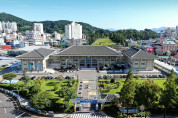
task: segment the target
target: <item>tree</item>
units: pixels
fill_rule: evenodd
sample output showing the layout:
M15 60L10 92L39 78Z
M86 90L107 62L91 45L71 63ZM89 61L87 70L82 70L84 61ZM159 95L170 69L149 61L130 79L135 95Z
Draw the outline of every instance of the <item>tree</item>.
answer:
M46 92L42 92L34 95L30 98L30 101L35 108L38 109L42 109L49 108L51 106L51 102L52 96L49 92L45 91Z
M145 107L146 112L148 108L152 108L158 105L158 102L160 98L160 94L161 88L151 80L148 80L144 82L141 86L136 86L138 87L136 91L135 99L138 105L144 105Z
M162 91L161 98L161 102L160 102L164 107L165 111L164 109L164 118L166 117L166 110L169 108L174 108L176 105L177 101L176 101L178 98L176 90L177 87L176 82L176 75L174 71L175 70L172 70L170 75L169 73L168 76L164 84L164 90Z
M11 84L12 79L16 77L17 75L14 73L5 73L7 74L3 74L3 79L11 81L10 82L10 86Z
M27 73L24 71L21 79L22 79L22 82L23 80L26 84L30 79L29 76L25 74Z
M73 90L70 88L65 86L63 87L62 88L59 92L59 96L62 97L63 97L65 102L69 102L69 100L75 98L75 94L74 90Z
M139 80L140 78L140 76L139 75L135 75L136 80Z
M134 81L133 80L133 74L131 69L130 69L126 77L126 79L120 93L120 99L122 103L126 106L127 110L127 117L128 115L128 107L132 105L133 105L134 101L135 91L135 87L136 85Z

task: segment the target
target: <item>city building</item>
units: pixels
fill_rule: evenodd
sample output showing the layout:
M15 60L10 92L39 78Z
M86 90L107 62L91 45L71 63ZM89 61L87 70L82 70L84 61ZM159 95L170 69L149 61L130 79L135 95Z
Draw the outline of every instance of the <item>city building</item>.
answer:
M5 45L4 39L2 35L0 35L0 45Z
M117 51L114 49L109 47L97 45L98 46L86 45L84 46L71 46L65 49L60 51L42 48L34 50L25 54L18 56L17 59L21 60L22 68L23 71L26 71L39 70L43 71L48 68L67 68L71 67L75 65L79 68L98 68L108 66L111 68L115 65L124 65L128 66L129 65L135 71L151 71L153 70L155 56L144 51L140 49L131 48L123 51ZM39 66L41 67L37 67L37 65Z
M45 71L46 67L47 69L46 64L47 66L46 61L50 58L48 57L56 51L54 50L43 48L38 48L40 49L36 49L30 52L23 54L19 56L17 56L17 59L21 60L21 66L23 71Z
M142 48L142 49L148 53L152 53L151 54L154 52L154 48L151 46L150 46L146 45L148 46L144 45L140 47Z
M9 33L16 32L17 30L17 23L15 22L8 22L10 21L6 22L2 21L2 23L0 20L0 32Z
M0 50L8 50L12 48L11 45L0 45Z
M132 70L135 71L152 71L154 68L154 60L158 58L154 55L148 53L140 49L134 48L129 48L131 49L124 50L123 53L124 57L122 58L126 60L125 63L127 63L131 68L132 66Z
M178 47L176 43L172 40L166 40L165 38L161 38L159 43L156 43L152 45L154 49L157 54L161 54L161 55L169 51L169 52L174 51L176 51Z
M177 44L173 41L166 40L168 41L164 41L162 44L162 53L164 53L168 51L176 51L177 49Z
M67 39L82 39L82 25L78 24L79 23L72 22L71 24L65 25L65 35Z
M38 32L42 34L44 33L43 30L43 23L34 23L34 32Z
M55 31L53 34L55 40L61 40L61 35Z
M34 31L28 31L30 30L26 31L25 35L26 33L26 38L30 46L31 45L44 45L44 43L46 39L46 37L44 33L40 33L42 32L38 30ZM33 26L35 27L35 25ZM37 27L38 25L36 27L38 29Z

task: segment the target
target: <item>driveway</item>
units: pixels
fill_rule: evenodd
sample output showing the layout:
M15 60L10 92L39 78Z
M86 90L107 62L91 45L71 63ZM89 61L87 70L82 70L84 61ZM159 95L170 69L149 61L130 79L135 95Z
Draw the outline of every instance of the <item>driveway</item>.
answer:
M11 98L0 92L0 118L36 118L32 116L25 113L21 111L18 111L17 108L16 104Z
M96 70L82 70L77 72L78 78L80 81L78 95L79 97L83 97L84 99L88 99L95 100L99 98L98 88L97 83L97 75L98 77ZM91 104L87 103L83 103L85 104L82 104L83 108L83 111L87 110L86 111L94 110L92 109L91 108ZM80 105L79 103L78 106Z

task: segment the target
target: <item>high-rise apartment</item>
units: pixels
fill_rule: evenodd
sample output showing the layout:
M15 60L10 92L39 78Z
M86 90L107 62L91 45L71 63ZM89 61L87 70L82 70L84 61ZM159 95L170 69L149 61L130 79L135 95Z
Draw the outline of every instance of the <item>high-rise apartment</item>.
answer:
M65 25L65 35L67 39L82 39L82 25L78 24L79 23L72 22L71 24Z

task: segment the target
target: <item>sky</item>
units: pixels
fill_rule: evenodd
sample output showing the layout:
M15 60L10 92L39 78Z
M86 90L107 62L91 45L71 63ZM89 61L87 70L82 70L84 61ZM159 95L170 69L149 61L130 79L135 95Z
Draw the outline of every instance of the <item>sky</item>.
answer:
M129 28L140 30L147 28L151 29L152 28L157 28L165 26L170 27L176 27L178 24L178 0L0 0L0 12L5 12L22 18L26 20L32 21L57 20L67 20L79 22L84 22L92 25L97 27L107 29L107 28L122 29L131 29Z

